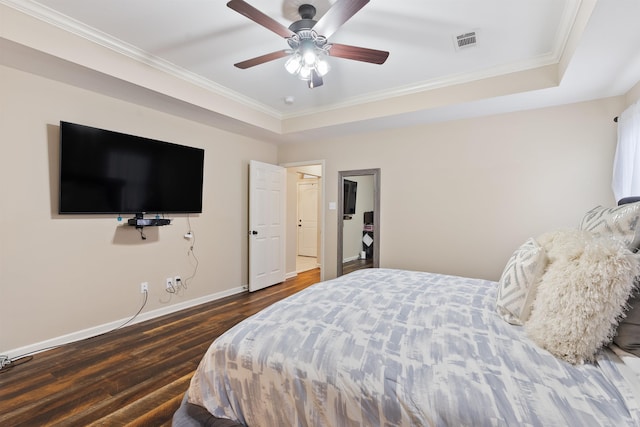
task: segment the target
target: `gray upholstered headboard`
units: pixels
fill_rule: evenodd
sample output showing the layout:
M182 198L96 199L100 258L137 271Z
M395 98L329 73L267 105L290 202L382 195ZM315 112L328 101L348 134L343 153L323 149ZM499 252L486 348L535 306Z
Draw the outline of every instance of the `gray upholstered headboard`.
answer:
M640 200L640 196L630 196L632 197L627 197L623 198L618 201L618 206L631 203L639 202Z

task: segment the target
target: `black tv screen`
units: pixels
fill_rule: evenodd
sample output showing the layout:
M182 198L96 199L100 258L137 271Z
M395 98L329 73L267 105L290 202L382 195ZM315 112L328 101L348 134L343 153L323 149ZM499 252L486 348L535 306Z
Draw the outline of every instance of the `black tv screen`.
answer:
M343 214L348 215L352 215L356 213L357 182L344 179L344 190L343 194L344 198L343 203Z
M119 214L168 213L202 213L204 150L127 134L60 121L60 167L59 214Z

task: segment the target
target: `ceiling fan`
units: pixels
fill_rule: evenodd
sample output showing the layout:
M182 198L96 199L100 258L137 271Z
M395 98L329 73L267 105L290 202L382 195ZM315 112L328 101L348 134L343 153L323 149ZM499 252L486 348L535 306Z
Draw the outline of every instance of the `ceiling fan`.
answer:
M387 59L389 52L336 43L329 43L328 38L342 25L371 0L337 0L321 18L317 21L313 19L316 13L316 8L310 4L303 4L299 6L298 11L301 19L286 27L249 4L242 0L231 0L226 4L230 8L286 39L290 48L273 52L234 64L238 68L245 69L274 60L289 56L285 64L286 70L291 73L308 82L309 89L323 85L322 77L329 71L329 65L325 57L330 56L382 65Z

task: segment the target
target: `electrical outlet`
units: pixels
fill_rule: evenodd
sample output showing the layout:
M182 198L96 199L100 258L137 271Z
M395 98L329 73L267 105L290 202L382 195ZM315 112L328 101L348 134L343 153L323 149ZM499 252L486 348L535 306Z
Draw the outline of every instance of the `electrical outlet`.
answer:
M170 277L169 276L166 280L166 289L172 291L174 290L173 281L174 280Z
M178 274L174 279L175 287L178 288L182 285L182 281L180 276Z
M148 282L142 282L140 286L140 292L143 293L148 292Z

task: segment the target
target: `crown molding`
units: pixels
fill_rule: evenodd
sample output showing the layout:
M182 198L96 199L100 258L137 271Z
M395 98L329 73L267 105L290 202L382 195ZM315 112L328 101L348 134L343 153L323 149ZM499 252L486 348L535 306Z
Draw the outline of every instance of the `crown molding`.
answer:
M460 85L476 81L520 72L559 63L567 53L566 48L568 41L578 35L571 33L577 31L581 32L581 28L575 29L574 22L586 0L568 0L555 39L555 43L550 52L535 58L482 70L478 70L393 88L346 99L340 102L322 107L316 107L294 112L282 112L183 68L152 54L45 6L30 0L0 0L0 4L4 4L23 13L68 32L167 74L231 100L276 119L283 120L296 119L320 113L324 113L395 98L427 92L438 89Z
M253 99L203 77L132 45L45 6L30 0L0 0L0 3L82 38L167 74L239 103L277 119L283 119L280 112L263 104L258 102Z

